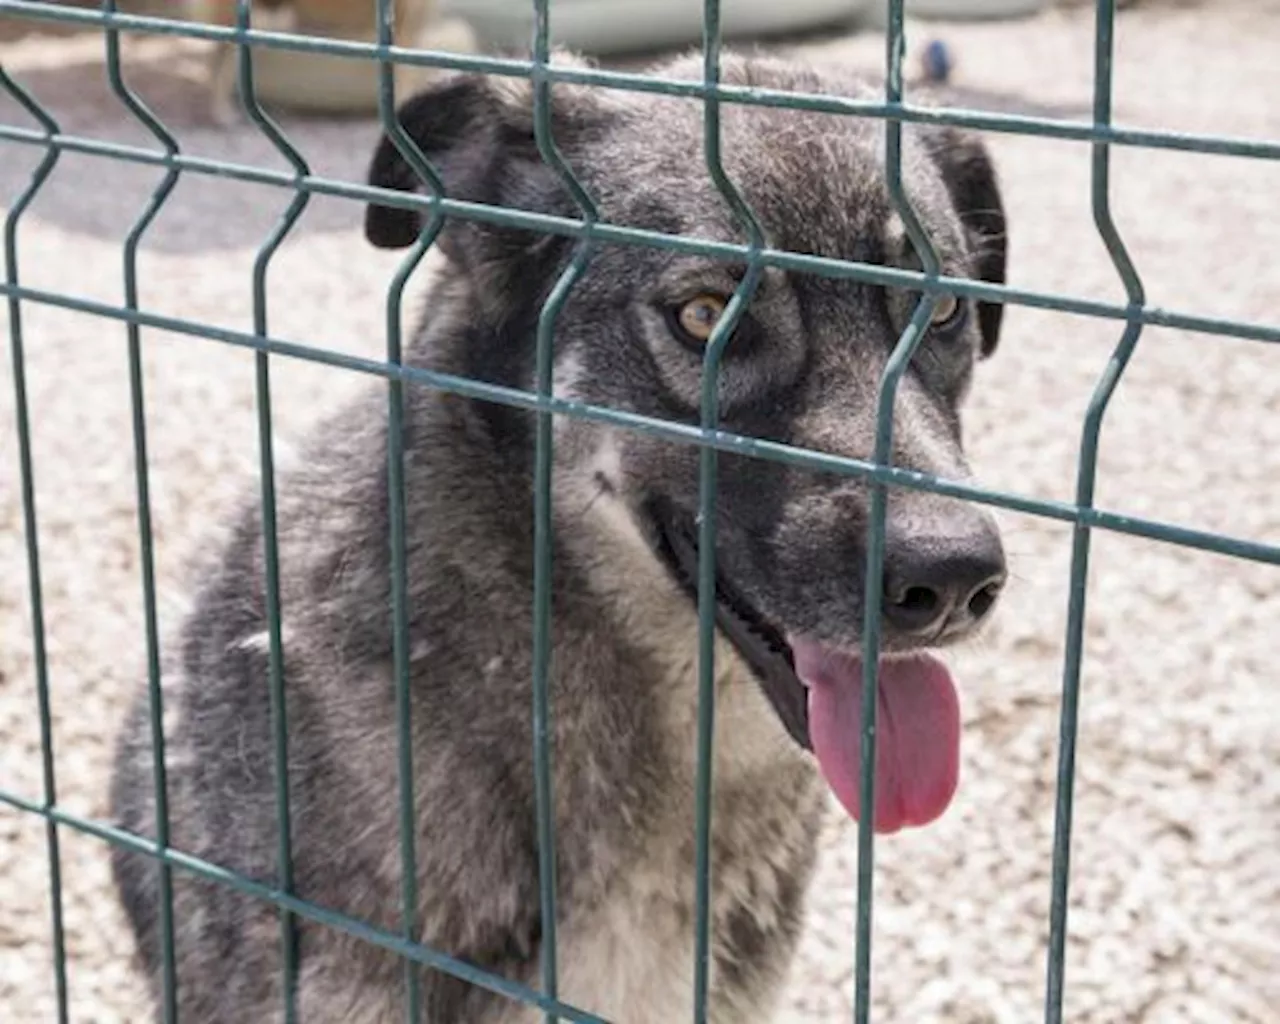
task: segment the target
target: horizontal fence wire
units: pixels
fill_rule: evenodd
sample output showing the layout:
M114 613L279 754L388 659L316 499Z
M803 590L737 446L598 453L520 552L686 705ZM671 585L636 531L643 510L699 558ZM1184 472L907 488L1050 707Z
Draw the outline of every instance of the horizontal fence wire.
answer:
M33 800L0 786L0 803L45 820L52 826L63 826L120 848L148 856L188 874L196 876L325 927L347 934L361 941L506 998L553 1012L572 1024L612 1024L599 1017L544 996L540 992L418 943L302 898L171 847L165 848L149 839L40 800Z
M1092 122L911 105L903 99L904 0L888 0L884 102L726 85L720 81L720 0L703 0L703 75L698 81L551 64L550 0L533 0L532 60L452 54L394 45L394 0L376 0L376 42L361 43L253 30L250 0L237 0L234 28L122 13L108 0L96 12L35 0L0 0L0 13L104 30L110 88L161 148L125 145L64 134L50 114L0 67L0 86L33 118L36 128L0 124L0 142L39 147L44 153L5 221L5 294L9 311L43 771L40 801L0 788L0 802L45 820L59 1021L69 1019L58 828L68 827L155 859L160 897L164 1021L177 1020L172 871L194 874L273 905L280 911L284 1020L294 1021L298 920L337 929L405 958L405 1019L421 1020L420 970L433 969L544 1011L547 1022L600 1020L558 999L551 681L553 416L576 417L699 447L698 680L695 799L693 1019L705 1024L712 987L712 918L716 508L718 455L725 451L863 479L870 483L864 631L864 692L853 1020L870 1021L878 650L888 487L928 491L1071 523L1073 532L1055 812L1045 1004L1046 1024L1062 1024L1072 805L1090 542L1096 528L1280 566L1280 547L1095 508L1094 493L1101 429L1108 403L1147 325L1242 339L1280 343L1280 326L1152 308L1111 216L1109 148L1119 146L1280 161L1280 142L1117 127L1111 117L1115 1L1096 0L1094 98ZM541 992L482 970L420 942L409 664L403 423L405 385L418 385L535 412L532 718L541 919ZM388 387L389 548L398 747L402 925L398 936L300 898L292 890L286 696L279 587L270 378L271 356L297 358L381 377ZM254 352L278 841L279 876L271 886L173 849L169 841L141 341L143 327L242 347ZM127 340L157 819L154 841L66 811L58 806L21 314L22 302L75 310L124 323ZM1122 322L1124 331L1097 383L1082 427L1074 502L1041 500L902 469L891 464L896 389L943 293ZM1091 144L1094 221L1126 292L1123 305L946 277L902 182L902 125L938 124ZM885 367L878 396L874 453L869 461L836 456L724 432L718 426L718 371L724 350L766 267L920 291L919 303ZM555 320L600 244L647 246L744 264L746 272L705 346L699 425L691 426L554 397ZM920 272L775 250L722 163L720 119L724 103L800 110L884 120L886 174L892 203L921 259ZM542 308L536 331L535 391L501 387L403 364L403 291L449 217L572 237L578 244ZM605 223L553 138L553 88L558 82L701 100L706 171L747 237L737 245ZM386 361L363 359L270 337L267 319L267 277L272 260L316 193L430 213L386 291ZM579 218L551 216L450 199L439 174L395 117L396 63L529 79L538 151L579 206ZM183 172L290 189L292 196L256 255L252 272L253 328L251 334L146 312L138 297L137 252L145 234ZM64 152L152 165L164 172L123 243L124 304L119 306L21 285L18 273L17 225ZM376 61L380 126L418 177L424 194L410 194L316 176L255 95L252 52L261 47ZM120 63L121 32L177 36L238 45L240 99L254 125L291 167L284 172L184 154L173 136L125 82Z
M1108 126L1048 117L1006 114L960 108L901 105L834 96L664 78L642 73L551 66L545 73L551 80L632 92L653 92L701 99L710 95L723 102L794 109L936 125L947 125L984 131L1145 148L1174 150L1265 160L1280 160L1280 141ZM109 14L72 8L42 0L0 0L0 10L40 20L93 28L110 26L131 32L222 42L245 41L253 46L353 59L388 59L400 64L529 79L535 72L531 61L373 44L278 32L247 31L144 15Z
M133 321L179 334L253 350L258 349L337 368L421 385L461 396L534 411L546 411L634 430L680 443L715 446L718 450L939 494L1060 521L1085 523L1100 529L1257 562L1280 565L1280 546L1182 526L1175 523L1094 508L1081 508L1069 502L1036 498L899 467L876 466L871 462L718 430L708 431L698 427L575 400L541 398L534 393L413 366L394 364L159 314L130 311L114 305L21 286L0 284L0 294L111 319Z
M106 158L173 167L199 174L402 208L419 209L457 219L578 238L587 232L582 220L506 208L475 202L412 194L322 177L297 176L256 166L155 150L0 124L0 142L9 141ZM765 248L758 256L763 267L832 278L853 280L884 287L921 289L984 301L1058 311L1098 319L1137 320L1146 325L1270 343L1280 342L1280 325L1196 315L1147 305L1138 310L1111 303L939 275L932 279L917 271ZM730 262L746 261L753 254L743 245L600 222L591 227L595 242L654 248Z

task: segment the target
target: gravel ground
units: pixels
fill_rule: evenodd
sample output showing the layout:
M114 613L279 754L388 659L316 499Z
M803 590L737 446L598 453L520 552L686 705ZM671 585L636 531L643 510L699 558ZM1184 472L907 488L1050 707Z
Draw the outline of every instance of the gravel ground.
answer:
M1280 571L1138 539L1100 534L1095 542L1085 651L1066 1006L1072 1022L1270 1022L1280 1001L1280 735L1270 622L1280 616ZM996 630L961 662L967 730L961 794L938 826L878 844L875 967L876 1020L1028 1023L1040 1018L1070 533L1062 524L1006 515L1015 579ZM32 304L23 307L32 406L59 798L69 811L101 815L112 734L145 660L123 326ZM1150 329L1116 397L1104 431L1097 500L1106 507L1258 540L1280 542L1280 354L1263 345ZM1280 232L1280 167L1263 162L1130 150L1113 155L1114 211L1155 305L1275 323L1280 265L1266 256ZM146 366L161 629L171 630L183 608L184 564L240 488L253 485L256 445L250 354L207 342L147 331ZM1199 10L1140 5L1119 18L1115 116L1127 124L1280 139L1275 40L1280 37L1280 4L1219 2ZM971 410L971 447L986 482L1039 497L1070 500L1081 417L1119 325L1014 307L1000 355L982 371ZM181 182L141 252L141 301L147 309L248 330L252 256L287 197L269 188L196 177ZM270 329L284 338L375 356L381 343L382 294L396 261L361 244L357 206L317 198L271 268ZM1015 284L1117 301L1123 292L1090 222L1088 149L1068 143L1006 137L991 140L1006 182ZM155 169L66 154L18 235L24 282L111 303L122 296L120 242L157 178ZM1089 14L1072 10L1027 22L947 28L961 84L994 105L1049 103L1074 112L1088 107L1092 44ZM40 794L39 747L8 352L0 383L0 787ZM10 1022L55 1020L48 934L49 888L41 823L5 807L0 812L0 1014ZM67 830L62 847L72 1021L143 1020L101 845ZM788 1008L797 1023L849 1019L856 853L852 828L833 821ZM105 88L98 42L30 40L8 46L4 64L53 108L66 130L125 141L142 139ZM222 134L202 127L188 47L160 40L132 51L128 74L194 153L281 164L248 128ZM329 369L281 359L273 365L280 444L363 382ZM286 122L317 171L358 178L374 132L370 123ZM33 163L34 151L9 144L0 159L0 202L12 202ZM875 66L881 45L867 37L806 43L806 49ZM0 121L22 122L10 104Z

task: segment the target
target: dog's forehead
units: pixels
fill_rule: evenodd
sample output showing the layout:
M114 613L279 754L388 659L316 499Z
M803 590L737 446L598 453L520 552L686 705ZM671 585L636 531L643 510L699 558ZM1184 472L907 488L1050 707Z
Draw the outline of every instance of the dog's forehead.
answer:
M883 129L878 122L846 116L726 103L721 109L720 159L727 178L742 194L774 246L790 251L855 260L873 259L883 250L900 251L903 227L890 198L885 171ZM731 240L742 238L741 230L706 161L704 109L700 102L665 98L647 103L612 139L612 152L604 156L613 196L620 206L631 207L621 215L630 222L654 219L656 228ZM935 218L945 196L934 166L909 136L903 147L903 179L908 195Z

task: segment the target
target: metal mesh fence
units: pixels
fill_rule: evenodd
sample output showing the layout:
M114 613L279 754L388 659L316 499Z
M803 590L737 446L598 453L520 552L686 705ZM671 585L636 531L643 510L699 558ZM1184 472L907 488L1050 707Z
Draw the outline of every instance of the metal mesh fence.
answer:
M705 1021L708 990L715 538L717 458L721 450L866 479L873 489L867 547L862 765L857 898L855 1020L869 1020L872 934L877 663L887 492L891 486L929 491L1071 523L1073 538L1059 749L1044 1020L1061 1022L1078 703L1091 533L1108 530L1279 565L1280 547L1107 511L1093 505L1099 438L1109 401L1147 325L1280 343L1280 326L1152 307L1110 213L1108 168L1112 145L1179 150L1257 160L1280 160L1280 142L1115 127L1110 116L1115 0L1097 1L1093 119L1088 122L913 105L903 97L903 0L889 2L884 99L869 101L725 85L720 82L720 2L704 0L703 78L695 82L550 63L550 0L531 0L536 16L531 61L452 54L397 47L392 37L392 0L377 0L378 40L368 44L255 31L248 0L239 0L235 28L123 14L108 0L96 11L33 0L0 0L0 13L98 28L105 39L109 85L155 143L131 146L65 133L48 110L0 66L0 85L35 121L37 128L0 125L0 142L43 152L24 192L12 202L4 225L5 295L8 307L42 752L43 792L38 797L0 789L0 800L46 821L54 962L61 1020L68 1020L59 847L60 829L71 828L153 857L159 866L165 1021L175 1021L173 872L195 873L278 907L289 1021L297 966L296 919L340 929L404 957L408 1020L421 1020L418 964L544 1009L548 1020L592 1021L595 1017L557 999L556 876L548 695L550 616L553 416L582 417L700 447L699 633L694 1020ZM488 973L414 941L413 920L418 902L410 742L402 419L406 386L427 386L536 413L533 707L542 935L542 983L538 991ZM306 359L385 379L387 385L394 660L398 707L403 929L396 935L300 900L292 886L285 711L269 372L278 356ZM170 848L141 340L144 327L246 347L255 353L260 471L277 789L280 882L268 886ZM155 772L156 836L146 839L69 812L59 805L52 734L28 394L24 372L23 304L67 307L126 325ZM1096 388L1081 432L1074 503L1039 500L894 467L892 399L938 301L945 294L1058 310L1115 321L1120 337ZM923 123L1072 140L1092 146L1092 211L1128 300L1121 305L947 277L902 185L902 123ZM860 461L734 435L718 429L717 376L724 347L766 267L919 290L924 295L889 361L880 386L874 458ZM748 269L706 347L699 427L554 398L551 358L557 315L601 243L653 247L745 263ZM923 261L919 273L774 249L721 163L720 113L724 104L751 104L884 120L887 174L893 203ZM564 235L576 240L575 254L544 305L537 327L536 391L529 393L403 365L400 310L406 283L435 241L446 217ZM557 148L549 116L553 88L567 82L607 89L657 92L702 101L706 169L747 236L740 246L607 224ZM429 216L386 294L386 358L380 362L273 339L267 317L267 275L275 254L317 193L421 210ZM537 147L580 206L576 220L449 199L439 176L397 121L392 69L397 62L530 80ZM253 262L253 332L240 332L148 312L138 302L137 250L183 175L215 175L289 190L292 198ZM253 51L262 46L377 62L381 125L424 183L424 196L317 177L255 95ZM65 153L83 153L156 166L164 173L125 241L122 254L124 303L113 305L22 285L18 235L23 216ZM176 34L239 46L239 85L248 115L289 166L283 171L189 155L125 81L120 60L122 33Z

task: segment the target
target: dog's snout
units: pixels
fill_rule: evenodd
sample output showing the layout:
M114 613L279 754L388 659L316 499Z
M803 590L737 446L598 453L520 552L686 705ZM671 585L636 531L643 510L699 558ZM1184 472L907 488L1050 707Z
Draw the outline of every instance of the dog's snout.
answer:
M966 631L981 622L993 609L1006 578L1005 556L998 532L985 516L958 530L920 534L890 532L886 539L882 614L888 626L905 636L939 639Z

